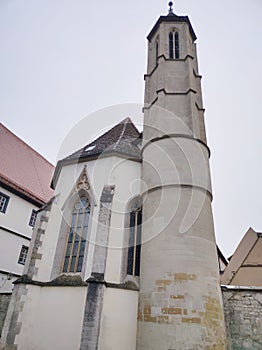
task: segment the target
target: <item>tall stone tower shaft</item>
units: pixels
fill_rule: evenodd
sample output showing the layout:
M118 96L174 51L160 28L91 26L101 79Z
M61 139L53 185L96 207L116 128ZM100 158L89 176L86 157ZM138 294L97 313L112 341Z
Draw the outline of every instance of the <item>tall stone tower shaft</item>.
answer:
M225 349L225 333L219 277L217 253L214 231L211 205L212 197L209 166L209 150L206 140L201 90L201 77L198 72L198 68L195 42L196 37L190 22L187 16L176 16L171 9L169 15L160 17L148 36L148 68L145 77L145 94L142 177L144 185L142 190L143 202L143 217L141 263L137 350L168 350Z

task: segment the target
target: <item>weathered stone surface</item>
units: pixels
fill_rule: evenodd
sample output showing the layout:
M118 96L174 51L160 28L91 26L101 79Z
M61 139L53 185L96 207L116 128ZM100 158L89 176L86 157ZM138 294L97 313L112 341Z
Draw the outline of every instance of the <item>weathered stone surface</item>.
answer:
M235 290L224 288L222 288L223 293L225 317L228 341L228 350L262 350L262 344L262 288L260 291L256 289L252 290L251 289L247 290L239 289Z
M0 294L0 336L1 338L1 334L3 326L7 311L10 299L11 299L11 294L9 293L3 293L5 294Z

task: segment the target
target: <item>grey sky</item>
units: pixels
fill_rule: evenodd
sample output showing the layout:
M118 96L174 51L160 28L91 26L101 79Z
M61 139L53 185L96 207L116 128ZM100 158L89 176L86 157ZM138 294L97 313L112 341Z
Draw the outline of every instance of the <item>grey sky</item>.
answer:
M0 0L0 118L5 125L51 161L55 163L61 143L76 123L93 112L111 105L133 103L126 108L120 107L102 118L88 117L91 126L82 135L87 142L102 129L124 118L134 112L136 121L139 117L137 105L143 104L144 74L146 70L146 37L153 25L161 14L167 14L168 1L158 0L147 1L135 0L127 2L116 0L109 1L65 0ZM200 72L203 76L202 84L208 142L212 152L211 167L214 195L213 209L218 244L226 256L230 255L249 226L262 232L261 207L260 200L262 196L261 181L262 118L260 109L262 72L261 66L262 58L262 0L222 0L218 1L202 0L180 0L175 2L174 13L189 15L197 37Z

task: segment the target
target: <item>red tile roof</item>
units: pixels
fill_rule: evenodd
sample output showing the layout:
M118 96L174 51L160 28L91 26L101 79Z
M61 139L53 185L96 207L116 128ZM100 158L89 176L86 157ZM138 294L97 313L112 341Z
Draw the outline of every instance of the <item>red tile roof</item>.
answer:
M53 195L53 191L50 187L51 178L54 170L54 166L27 144L19 138L3 125L0 122L0 183L8 188L12 189L17 193L30 199L40 204L40 205L50 200Z

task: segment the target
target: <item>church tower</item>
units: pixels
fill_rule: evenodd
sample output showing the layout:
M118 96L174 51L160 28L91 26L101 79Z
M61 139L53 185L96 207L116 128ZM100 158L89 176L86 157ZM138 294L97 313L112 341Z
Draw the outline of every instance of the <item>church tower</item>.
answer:
M218 268L217 251L214 232L211 204L212 198L209 164L210 153L206 140L201 89L201 76L199 76L196 49L196 36L188 17L174 15L172 8L173 3L169 3L170 9L168 15L159 18L148 36L148 64L145 85L144 127L142 149L142 179L143 217L140 284L138 320L137 350L225 349L225 331Z

